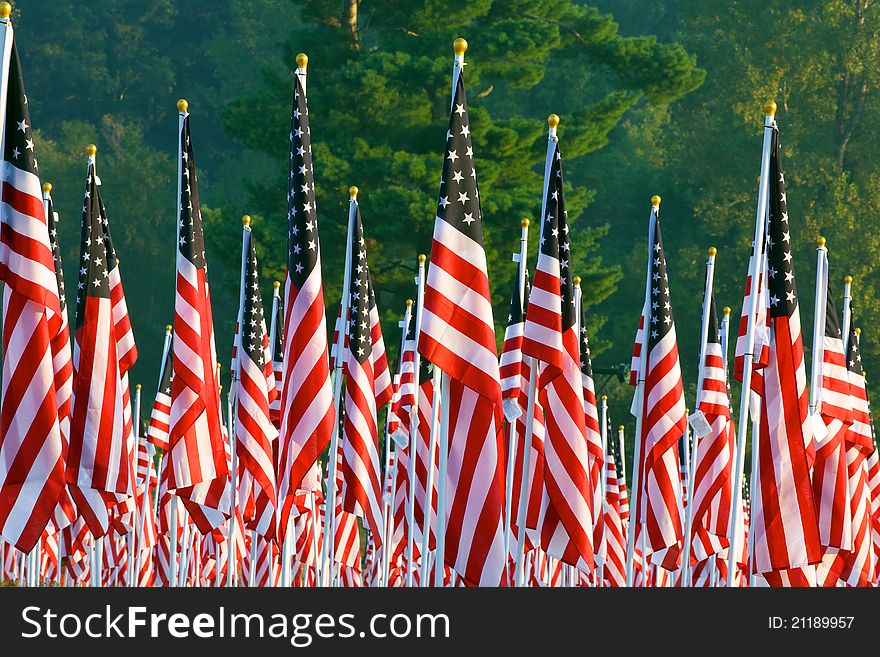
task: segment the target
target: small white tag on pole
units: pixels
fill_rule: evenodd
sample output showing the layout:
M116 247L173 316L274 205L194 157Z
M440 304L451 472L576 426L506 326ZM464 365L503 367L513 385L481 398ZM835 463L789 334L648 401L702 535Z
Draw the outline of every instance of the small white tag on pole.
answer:
M502 406L505 418L510 423L512 423L522 415L522 409L518 401L513 399L504 399Z
M810 417L814 440L818 444L822 443L827 437L829 432L827 426L819 413L813 413Z
M515 252L512 256L512 261L517 263L520 262L520 257L521 257L519 252Z
M396 446L401 449L405 449L408 445L409 440L408 436L404 432L398 429L391 434L391 438L392 438Z
M707 435L711 432L711 426L703 412L699 409L687 418L694 433L697 437L701 438Z

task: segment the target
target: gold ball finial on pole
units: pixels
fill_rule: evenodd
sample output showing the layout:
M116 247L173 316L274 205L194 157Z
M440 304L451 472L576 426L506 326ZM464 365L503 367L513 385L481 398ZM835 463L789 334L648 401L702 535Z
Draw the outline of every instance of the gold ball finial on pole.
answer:
M453 43L453 49L455 54L462 57L468 48L468 42L463 38L456 38Z
M92 144L88 144L86 148L86 152L88 156L93 157L96 155L97 149L96 145Z
M12 7L10 3L5 1L0 3L0 19L8 19L10 16L12 11Z
M661 197L658 195L653 195L651 199L651 203L653 207L659 207L661 203Z
M617 428L621 431L623 431L625 428L626 427L622 424Z
M860 336L861 330L860 326L854 329L856 330L855 331L857 336Z
M606 401L608 400L608 396L606 395L602 395L601 399L602 401Z
M350 186L348 190L351 198L356 200L359 192L359 190L357 186Z
M185 99L179 99L177 102L177 108L179 113L186 113L188 110L188 101Z
M581 282L581 277L579 276L574 276L573 279L573 283L575 286L579 286Z
M418 260L419 264L423 264L426 262L427 258L428 257L424 254L420 254L418 257Z
M136 383L136 389L139 390L143 387L142 386L139 382L137 385Z
M165 328L167 333L172 331L172 326L171 324L167 324Z
M826 240L823 236L819 236L821 237L818 237L817 242L818 247L825 247L826 245Z
M530 224L530 220L527 218L523 218L521 221L521 227L524 228L528 228Z
M281 286L281 285L280 281L274 281L273 286L275 290L279 290Z
M242 216L242 224L246 227L250 227L251 222L251 218L248 214Z
M849 275L847 275L844 280L845 284L851 284L853 281L853 277Z
M710 257L714 257L717 255L717 251L716 247L713 246L708 248L708 254Z
M411 308L413 304L414 303L412 299L408 299L407 298L406 303L407 308Z
M777 105L774 100L770 100L764 103L762 108L765 115L775 116L777 109Z
M306 68L309 60L308 56L305 53L301 52L296 55L295 61L298 68Z
M52 184L48 182L47 182L43 184L42 189L43 193L46 194L50 194L52 190Z
M731 313L731 309L729 306L725 306L723 309L724 316L725 315L730 315Z
M549 115L547 120L548 124L551 129L556 129L560 122L560 117L554 113Z

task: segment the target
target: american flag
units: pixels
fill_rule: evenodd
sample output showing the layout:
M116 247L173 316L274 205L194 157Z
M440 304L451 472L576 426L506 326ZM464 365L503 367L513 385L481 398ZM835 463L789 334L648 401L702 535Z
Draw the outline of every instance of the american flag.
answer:
M260 534L271 540L275 535L276 524L275 517L276 483L273 456L273 443L277 437L277 431L271 422L269 405L276 392L270 348L259 285L258 266L253 236L248 225L243 230L244 269L242 273L239 315L239 328L236 338L235 374L234 378L236 407L235 446L240 465L249 472L269 508L261 509L260 518L269 520L259 524Z
M52 185L46 182L43 186L43 203L49 230L49 235L58 285L60 310L59 314L50 313L50 329L53 335L51 342L59 423L63 445L62 450L65 460L69 445L70 417L73 383L73 365L68 316L62 265L57 226L58 219L51 196ZM77 512L68 490L65 486L47 530L57 531L69 525L76 519Z
M703 414L710 428L709 434L696 437L693 481L692 541L691 564L699 562L719 553L729 546L728 531L731 504L735 433L734 424L730 416L729 392L714 295L710 299L708 313L708 329L704 361L702 365L702 384L698 394L698 411Z
M67 476L73 497L94 536L101 536L107 531L109 519L106 506L133 495L132 465L127 430L131 429L125 411L128 389L125 375L132 361L126 357L135 347L126 340L131 328L126 319L127 332L117 321L117 307L127 317L123 294L111 295L111 284L119 281L118 265L107 228L107 221L98 187L94 153L91 149L89 160L83 209L80 268L77 289L77 307L74 340L74 371L70 443L67 466Z
M651 216L653 241L650 245L648 304L645 309L645 350L643 406L639 411L642 415L641 457L636 467L640 468L639 489L636 493L636 525L646 532L646 546L654 564L671 572L678 565L683 532L681 520L681 478L676 444L687 428L687 421L677 344L671 305L665 257L659 219L659 204L654 204Z
M166 452L169 446L169 438L173 371L173 341L171 325L167 325L165 341L157 391L150 417L149 426L147 432L147 441Z
M335 428L335 414L329 367L324 302L321 278L320 254L313 174L311 141L305 88L306 74L304 55L298 58L302 64L295 75L291 117L288 204L288 252L284 304L284 360L278 481L280 540L284 538L295 494L306 474L329 443Z
M534 404L534 415L531 432L526 433L528 398L528 386L531 368L529 362L522 355L522 340L530 288L528 270L524 271L525 279L521 285L518 271L511 299L511 306L500 361L505 416L509 423L514 423L507 450L515 451L511 481L510 503L508 515L512 533L509 543L509 550L514 559L517 541L519 507L522 479L525 436L530 435L529 445L530 453L527 477L525 528L535 530L539 527L540 506L542 501L545 428L543 411L536 396ZM524 539L524 550L534 549L534 543L527 530ZM522 302L519 296L522 288Z
M602 511L601 535L602 543L600 551L604 557L603 586L624 587L626 583L625 565L626 561L626 534L620 506L621 489L616 462L614 443L610 438L611 434L611 425L609 416L607 431L608 441L608 450L605 456L606 470L606 483Z
M468 585L499 585L506 582L506 558L503 533L504 473L501 413L502 399L491 302L483 240L481 215L462 68L462 57L456 57L453 97L424 302L423 318L418 343L419 352L447 375L449 407L448 448L447 483L445 562L452 566Z
M0 86L0 124L3 130L2 202L0 206L0 278L5 284L3 292L2 337L3 360L0 408L0 536L23 552L29 552L37 542L53 513L65 487L63 435L59 426L59 413L52 342L62 329L60 320L61 306L48 225L42 200L29 113L17 49L13 38L11 24L8 19L0 27L7 31L2 61L8 64L2 74L6 84Z
M767 248L769 353L767 363L763 370L763 399L758 440L759 477L752 484L752 498L750 531L754 532L754 571L761 573L777 570L798 569L818 562L821 557L817 517L811 490L808 444L812 447L812 437L798 302L794 274L784 178L780 158L778 131L774 126L772 138L769 175L769 220ZM787 576L768 578L773 582L790 580Z
M346 326L349 345L345 370L345 412L342 449L342 483L341 490L343 510L363 518L371 533L371 539L377 547L381 547L384 535L382 512L382 484L379 456L378 429L378 409L388 404L391 398L391 382L374 293L370 275L360 209L356 201L352 200L354 207L353 233L350 237L352 253L349 298L349 321Z
M594 546L598 544L595 539L597 535L601 530L603 499L601 481L605 458L600 427L599 409L597 402L589 342L585 308L581 303L581 312L579 320L580 340L580 361L587 444L589 455L589 463L590 481L593 487L592 509L595 523L594 536ZM576 288L580 289L580 281L577 276L575 280Z
M553 134L550 143L548 182L545 211L541 224L541 237L537 264L530 293L522 346L523 353L539 361L538 398L544 411L546 434L544 446L544 484L550 502L542 528L542 546L549 555L587 571L593 569L593 504L594 484L591 480L585 411L585 398L581 368L577 310L575 301L561 155L558 140ZM591 401L595 412L595 394Z
M819 270L817 285L824 289L826 298L822 328L821 360L819 364L817 406L827 430L825 434L814 435L815 447L815 459L812 476L814 502L818 513L819 539L822 547L834 551L851 549L853 528L850 504L846 438L853 420L853 414L849 375L840 325L828 275L828 262L826 249L820 247L820 257L824 264ZM823 312L821 306L816 312Z
M165 465L169 472L168 488L180 497L204 534L223 522L223 510L228 510L230 504L224 497L229 476L221 427L216 351L195 164L191 139L190 118L185 101L180 101L179 164L180 173L177 235L175 312L173 350L173 369L168 459Z
M846 362L852 407L852 422L845 437L848 481L848 494L852 519L852 544L849 554L842 555L844 563L839 577L850 586L867 586L876 584L880 566L873 544L872 533L878 531L879 518L873 515L870 465L872 457L876 456L870 411L867 401L867 392L860 352L860 332L851 319L846 352Z

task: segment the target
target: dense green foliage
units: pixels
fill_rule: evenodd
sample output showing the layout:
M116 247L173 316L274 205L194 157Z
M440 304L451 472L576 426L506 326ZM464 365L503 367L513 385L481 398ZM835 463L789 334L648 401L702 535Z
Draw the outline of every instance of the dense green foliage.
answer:
M431 0L187 0L61 2L18 0L14 16L44 179L53 182L69 279L78 256L79 209L85 170L84 144L94 141L141 356L133 377L152 395L164 325L172 319L176 123L175 100L190 99L220 356L226 363L238 290L240 214L251 213L268 297L272 280L283 276L288 121L294 53L308 52L310 110L328 315L339 299L348 185L359 185L371 264L388 345L394 351L404 299L412 296L416 255L429 249L448 108L453 37L465 36L470 42L466 75L496 320L505 319L520 218L539 212L547 113L557 112L567 169L575 271L583 277L597 366L627 362L641 304L649 197L660 193L673 301L689 398L693 399L699 307L706 247L718 246L717 299L738 313L754 216L762 101L777 99L800 284L802 321L809 346L816 236L827 236L835 292L846 272L856 277L855 296L867 355L877 353L880 294L874 264L880 252L880 165L872 153L878 138L879 9L867 0L697 2L693 0L475 0L471 2ZM616 420L628 421L628 387L599 378Z

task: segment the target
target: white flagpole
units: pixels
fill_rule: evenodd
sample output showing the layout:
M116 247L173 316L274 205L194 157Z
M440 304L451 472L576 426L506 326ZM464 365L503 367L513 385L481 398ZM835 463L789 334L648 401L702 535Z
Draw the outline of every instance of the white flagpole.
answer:
M407 557L406 587L413 587L414 565L415 521L414 517L415 503L415 457L415 446L417 439L419 427L419 421L418 406L421 393L420 386L420 363L421 357L416 346L414 351L413 376L413 381L415 402L410 411L410 429L408 461L407 528ZM426 256L422 253L418 257L417 296L415 318L415 334L417 342L420 331L423 312Z
M603 452L603 463L601 471L601 506L597 513L602 514L602 522L604 522L604 508L607 498L607 486L608 434L608 412L607 395L601 396L600 419L600 433ZM597 570L595 585L598 587L604 587L604 568L607 557L607 530L603 530L603 539L601 544L597 548L601 557Z
M709 316L713 292L715 260L717 252L716 247L710 247L708 251L708 260L706 264L704 295L702 312L701 335L698 370L698 380L695 405L696 409L695 413L699 412L700 399L705 379L705 363L707 347L709 324ZM682 586L692 586L692 570L690 564L694 509L693 500L698 447L701 437L695 436L688 469L688 501L686 509L686 525L684 537L684 553L682 564L684 571L682 575ZM687 433L685 438L687 442Z
M851 288L853 280L853 276L847 275L844 280L843 311L842 337L848 353L849 338L852 312L851 304L852 298Z
M441 408L440 423L439 450L437 506L435 564L435 574L434 587L442 587L445 570L445 545L447 518L446 510L447 492L447 463L448 455L450 410L449 405L449 386L450 378L448 374L443 372L441 378L441 389L440 404ZM426 516L431 515L426 507ZM424 560L427 555L422 555ZM433 463L433 454L431 460Z
M391 526L393 524L394 502L396 495L396 471L400 466L398 448L395 446L394 472L391 479L390 499L388 503L387 520L385 526L386 537L383 547L383 585L387 587L390 567L390 545L393 535L393 530ZM413 299L407 299L404 317L398 324L401 329L401 336L397 372L399 376L402 369L404 345L412 317ZM386 421L386 453L390 453L390 445L388 431L388 425ZM414 443L410 438L410 444ZM388 412L390 417L390 407Z
M824 339L827 295L828 267L826 241L824 237L819 237L817 243L817 265L812 344L811 380L810 385L809 410L811 416L819 412L821 402L820 398L824 350Z
M382 548L381 552L377 551L375 557L378 562L377 567L377 586L382 588L385 584L387 547L388 535L388 526L390 522L390 508L391 500L386 498L386 483L389 479L391 467L391 445L388 428L388 422L391 412L390 405L386 413L385 433L385 466L380 479L381 485L382 523Z
M237 460L234 415L234 398L235 382L233 381L227 396L227 429L230 445L230 459L231 493L229 528L227 538L228 542L227 573L227 587L236 587L237 552L236 548L237 500Z
M637 381L635 405L636 413L636 427L634 441L634 452L630 507L630 517L626 565L626 586L631 588L633 577L633 561L635 550L635 536L640 522L636 514L640 508L639 499L640 491L642 426L644 411L644 383L648 357L647 348L649 328L647 324L647 309L650 302L651 282L651 258L655 232L656 220L661 200L656 194L651 200L652 207L649 221L648 240L647 244L648 258L646 278L645 300L642 311L645 324L642 333Z
M325 507L325 527L330 538L334 537L336 496L336 458L339 442L339 423L342 412L342 393L345 337L348 332L348 319L350 300L352 250L351 243L356 212L358 188L353 186L349 188L350 198L347 233L340 316L340 327L337 338L333 388L335 413L334 430L328 455L327 488L327 503ZM324 566L332 564L334 557L334 540L325 541ZM333 569L326 569L330 574L327 586L334 586Z
M291 545L290 528L293 523L288 523L287 531L285 531L285 538L281 547L281 586L286 588L290 587L291 579L290 560L291 562ZM280 300L280 289L281 283L276 280L273 285L273 292L272 309L269 330L269 341L271 358L274 362L275 350L275 344L279 327L277 325L277 313Z
M186 586L191 549L189 549L190 537L190 523L188 519L184 522L182 542L181 542L180 563L177 586L182 587Z
M433 503L433 481L435 476L434 455L436 451L439 438L438 434L441 430L440 423L440 415L442 403L441 398L441 371L435 366L432 371L433 394L432 399L432 411L428 455L427 474L425 492L421 551L422 559L420 577L420 587L429 587L429 540L431 529L431 511ZM413 454L415 458L415 441L409 441L413 446ZM439 504L439 480L438 482L438 506ZM439 522L439 505L438 507L438 524Z
M504 542L506 555L510 553L511 516L510 518L513 490L513 474L518 446L517 425L518 417L508 420L508 455L505 486ZM513 261L518 262L519 301L521 310L525 304L525 281L527 266L527 254L529 219L524 217L521 222L520 252L513 254ZM525 431L523 440L524 446L528 439L529 431Z
M517 541L515 565L515 586L524 587L526 580L524 566L526 519L529 488L528 484L531 456L531 429L534 423L534 413L537 378L537 364L530 356L528 360L530 365L527 400L526 427L525 435L529 438L523 442L524 448L518 504L517 527Z
M751 279L751 292L749 296L749 305L740 406L739 421L737 428L736 461L739 465L734 475L732 502L728 535L732 539L735 535L736 522L740 512L738 491L741 487L745 445L748 430L755 338L755 315L757 308L759 284L767 285L766 281L760 282L761 267L764 256L764 242L768 205L769 183L769 170L773 130L775 123L776 103L771 101L764 105L764 129L753 252L754 256L750 273ZM728 559L728 587L732 589L736 565L735 550L730 549ZM756 456L757 440L753 430L752 442L753 460Z
M731 309L728 305L723 308L723 316L720 328L720 333L722 352L722 360L725 373L725 381L728 377L728 353L730 330L730 317Z

